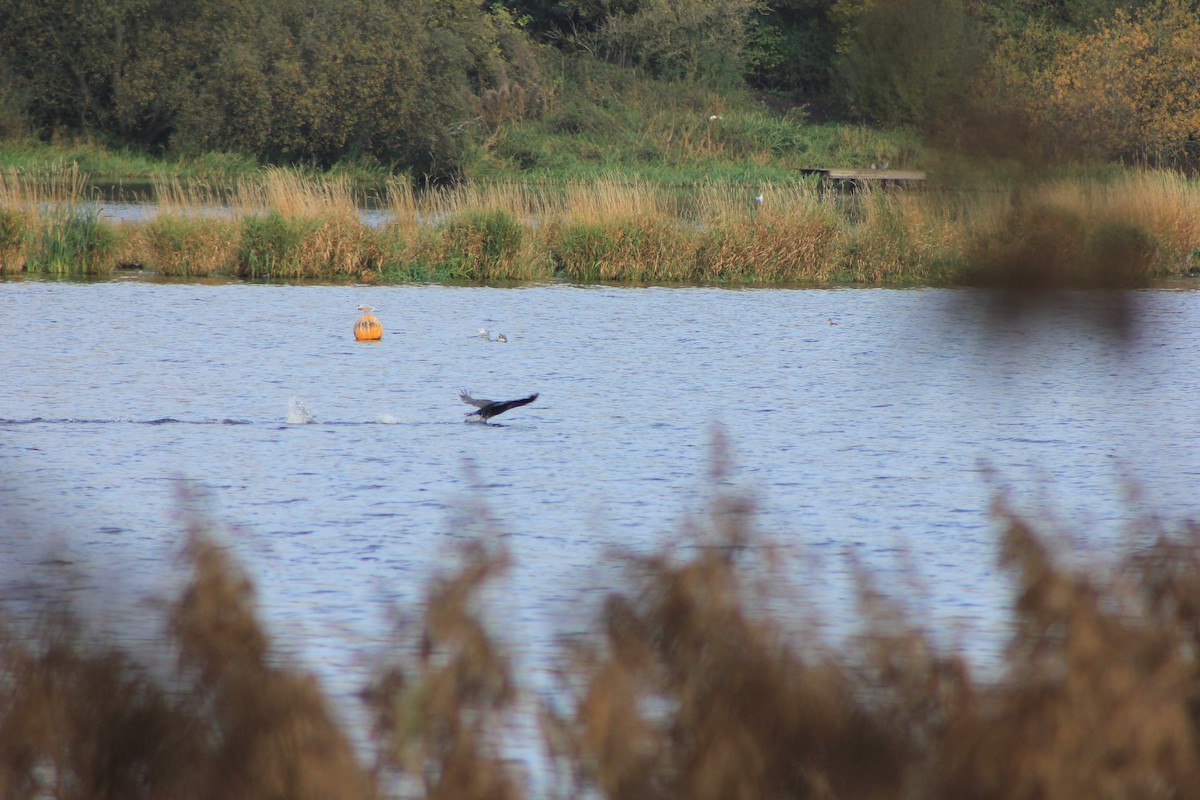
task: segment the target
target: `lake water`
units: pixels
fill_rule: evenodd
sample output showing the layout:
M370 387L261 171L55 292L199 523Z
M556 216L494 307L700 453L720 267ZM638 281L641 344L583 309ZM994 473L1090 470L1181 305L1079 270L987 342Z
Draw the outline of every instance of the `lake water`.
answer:
M1008 628L1008 582L996 565L996 525L987 512L996 492L1072 533L1071 552L1100 559L1120 551L1132 521L1151 514L1173 522L1194 515L1200 469L1200 291L1142 291L1128 297L1139 321L1124 341L1065 312L1003 320L984 313L981 294L963 290L734 290L687 288L476 288L421 286L355 287L158 283L136 280L89 283L0 281L0 500L10 533L0 543L0 567L7 582L28 582L45 562L68 562L80 576L74 589L118 628L161 619L144 598L169 593L180 573L178 489L182 481L201 488L234 554L256 582L264 616L289 649L347 705L391 633L390 603L412 606L432 572L451 565L454 544L485 529L468 511L484 502L515 564L490 598L503 632L535 687L559 637L585 625L592 604L620 579L613 551L693 546L680 532L685 519L703 517L710 496L713 425L725 432L733 465L727 481L755 497L755 526L836 637L848 629L853 604L848 551L981 670L995 664ZM498 400L540 392L537 402L494 419L502 425L465 424L459 388ZM356 343L351 334L360 302L375 306L387 332L379 343ZM508 344L481 340L479 327L507 335Z

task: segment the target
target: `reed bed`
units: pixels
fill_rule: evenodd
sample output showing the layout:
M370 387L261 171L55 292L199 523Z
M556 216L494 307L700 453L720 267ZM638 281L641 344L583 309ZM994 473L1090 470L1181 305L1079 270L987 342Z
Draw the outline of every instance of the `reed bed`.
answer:
M976 215L977 223L970 232L965 254L971 266L966 278L969 282L1022 290L1081 288L1127 288L1144 286L1156 278L1199 274L1196 262L1200 225L1190 216L1200 210L1200 194L1191 180L1170 172L1132 173L1108 182L1050 182L1030 187L1018 187L994 200L985 213Z
M1013 579L1013 624L1004 665L995 677L978 678L960 656L933 643L949 640L908 615L859 568L860 633L839 645L775 614L806 607L806 597L783 595L768 541L752 530L753 502L735 490L715 489L710 511L685 534L697 547L621 557L627 574L562 646L556 696L546 698L541 712L552 797L643 798L876 798L880 800L1196 797L1200 790L1200 527L1190 522L1172 530L1148 519L1111 563L1067 563L1054 541L1000 503L996 510L1003 566ZM361 694L374 720L371 731L354 737L338 726L314 680L282 655L257 618L252 585L205 521L192 518L183 552L191 577L165 607L162 644L132 646L90 630L87 609L70 609L75 590L35 599L10 586L0 609L0 795L7 797L138 798L413 798L515 800L531 795L502 755L508 716L527 692L489 622L487 588L501 582L511 559L485 518L452 566L430 580L423 604L400 617L394 649ZM39 601L47 611L37 622L14 610Z
M432 190L417 197L408 186L389 186L395 220L379 233L384 275L388 279L455 282L502 281L539 281L547 278L542 262L545 256L537 250L534 232L544 208L544 199L537 185L468 185Z
M717 183L678 188L614 177L585 182L468 184L418 193L399 180L380 190L391 221L371 226L360 215L361 196L346 177L312 178L290 170L274 170L222 192L202 183L167 182L157 186L158 214L151 220L119 225L98 216L78 172L37 177L9 174L0 177L0 269L9 272L106 273L118 264L139 265L160 274L283 280L632 283L744 285L1035 285L1040 288L1139 286L1159 278L1200 273L1200 195L1193 180L1174 173L1133 170L1116 179L1059 181L970 192L868 190L838 193L808 182L751 187Z
M4 211L0 245L0 272L13 273L27 271L61 275L106 274L114 268L122 237L116 228L102 219L95 203L88 197L87 178L75 165L59 164L45 171L33 173L0 172L0 210Z
M259 279L340 279L359 277L378 268L379 256L375 236L359 219L357 201L349 178L343 177L309 179L292 170L275 169L256 181L238 183L234 205L241 213L242 233L238 249L235 274L239 277Z
M230 219L214 219L170 212L163 210L152 220L137 227L131 235L130 251L122 260L128 263L136 263L160 275L179 277L205 277L234 274L238 268L239 225Z

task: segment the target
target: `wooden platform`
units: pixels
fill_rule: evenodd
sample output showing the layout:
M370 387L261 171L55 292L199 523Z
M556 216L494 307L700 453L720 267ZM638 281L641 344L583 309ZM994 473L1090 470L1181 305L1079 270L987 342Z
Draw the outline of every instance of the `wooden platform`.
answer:
M891 185L917 185L925 181L926 175L924 171L881 169L846 169L832 168L826 169L809 168L800 170L802 173L820 175L823 182L838 185L866 185L870 184Z

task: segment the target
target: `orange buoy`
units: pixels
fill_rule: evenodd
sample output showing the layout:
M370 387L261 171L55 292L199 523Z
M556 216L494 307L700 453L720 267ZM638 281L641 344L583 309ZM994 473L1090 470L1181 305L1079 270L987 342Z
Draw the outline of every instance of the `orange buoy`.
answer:
M354 335L357 341L375 341L381 339L383 332L383 326L379 319L371 314L375 308L368 306L359 306L357 310L363 312L363 316L359 318L354 327Z

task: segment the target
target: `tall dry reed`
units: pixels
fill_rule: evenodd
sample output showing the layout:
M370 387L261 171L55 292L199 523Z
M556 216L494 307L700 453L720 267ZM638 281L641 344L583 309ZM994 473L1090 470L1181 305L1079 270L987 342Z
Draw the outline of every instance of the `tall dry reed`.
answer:
M563 649L560 693L544 709L546 746L558 777L554 796L614 798L981 798L1007 800L1200 796L1200 524L1170 531L1148 520L1113 564L1068 563L1027 521L999 506L1004 567L1012 578L1014 623L1003 669L987 680L974 676L961 657L932 643L944 639L878 590L860 566L861 634L838 645L799 630L777 614L795 613L804 598L761 597L758 581L774 569L762 535L752 531L753 504L737 490L718 488L708 521L689 533L693 547L623 557L626 574ZM8 797L133 798L371 798L387 796L511 800L525 792L503 761L504 718L523 689L489 624L487 584L502 580L509 556L492 544L468 543L458 566L432 579L416 623L401 627L394 660L363 693L374 713L375 768L362 767L313 680L279 655L255 615L251 583L197 521L192 521L184 552L191 579L170 606L166 631L176 669L164 672L162 659L116 640L97 638L59 597L39 628L11 614L21 594L6 590L0 650L0 795ZM715 486L729 484L718 469Z
M379 774L391 784L407 787L410 793L431 799L486 798L493 800L515 800L521 795L513 776L507 771L500 749L503 716L515 702L517 690L506 655L482 621L481 596L486 583L497 579L508 566L508 554L477 539L462 548L460 566L452 573L434 577L428 589L423 622L419 627L402 627L395 656L365 696L374 715Z
M165 677L150 664L157 662L118 643L95 638L62 603L49 606L41 628L31 636L28 623L13 622L0 640L0 795L7 797L136 798L372 798L371 782L327 710L326 701L312 677L281 663L254 614L251 584L196 520L190 524L185 555L193 577L169 612L169 643L179 659L176 674Z
M1200 273L1200 193L1191 179L1167 172L1131 171L1108 181L1078 179L975 192L865 190L841 193L809 183L749 187L726 184L673 187L615 178L569 183L479 183L415 192L407 182L393 181L382 192L393 219L375 228L361 219L358 194L347 178L310 178L290 170L273 170L224 192L202 184L159 184L159 213L149 220L112 225L87 202L84 175L66 169L52 176L0 175L0 269L85 274L107 272L118 262L140 264L162 274L219 275L292 280L550 281L684 284L863 285L981 285L1031 291L1142 286L1159 278ZM214 213L214 202L229 203L226 213Z
M374 274L379 264L379 253L374 234L360 219L353 187L347 177L307 178L292 170L276 169L253 181L242 180L236 188L234 204L242 220L242 234L238 250L236 275L249 278L298 279L359 278Z
M88 196L87 176L73 163L56 165L46 170L33 173L9 172L0 173L0 210L4 211L0 225L0 256L4 259L0 271L79 275L107 274L114 269L123 234L102 217L96 205Z
M699 282L744 283L825 284L833 278L835 264L833 248L842 224L833 199L806 182L789 186L760 186L761 204L744 190L732 190L728 187L702 187L696 207L699 242L695 278Z
M933 192L909 192L873 188L857 191L850 201L851 208L842 225L836 242L832 275L842 281L871 285L902 284L942 285L954 278L968 262L967 246L976 215L987 216L987 209L979 202Z

